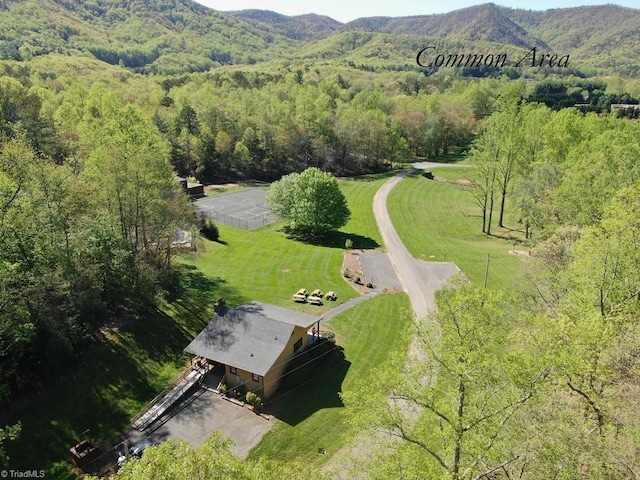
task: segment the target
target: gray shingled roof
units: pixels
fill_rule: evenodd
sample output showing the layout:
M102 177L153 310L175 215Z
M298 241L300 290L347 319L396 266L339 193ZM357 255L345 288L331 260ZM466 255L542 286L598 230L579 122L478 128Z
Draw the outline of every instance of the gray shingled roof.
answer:
M264 376L272 367L288 342L296 325L308 329L319 320L319 317L259 302L253 302L231 309L225 308L214 316L210 322L185 349L186 352Z

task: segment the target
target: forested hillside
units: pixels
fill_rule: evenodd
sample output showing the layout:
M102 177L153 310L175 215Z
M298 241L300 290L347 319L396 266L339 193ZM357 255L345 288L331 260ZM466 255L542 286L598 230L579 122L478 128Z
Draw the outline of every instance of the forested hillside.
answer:
M436 45L442 53L510 53L515 62L535 46L545 52L571 56L571 66L582 71L600 70L634 76L640 70L638 33L640 29L640 11L611 5L533 12L497 6L491 3L470 7L445 14L395 18L385 17L363 18L344 24L320 15L303 15L291 17L263 10L248 10L226 14L209 9L190 0L98 0L87 2L76 0L4 0L0 6L0 58L23 61L52 53L92 56L111 65L122 65L140 72L168 74L207 70L229 64L244 64L305 58L311 61L329 58L343 60L371 68L400 68L420 71L414 60L418 50L429 44Z
M242 10L235 12L228 12L229 15L239 18L253 25L258 29L270 33L276 33L295 40L306 40L323 38L332 34L341 29L342 25L341 23L329 17L315 14L311 14L299 15L291 17L267 10Z
M101 0L88 2L77 0L8 0L3 3L0 12L0 29L4 33L0 45L0 57L26 62L31 58L52 53L92 56L103 62L151 73L176 73L207 70L216 66L233 63L251 63L273 59L267 52L272 51L280 58L291 45L284 37L260 34L244 23L204 7L190 0Z

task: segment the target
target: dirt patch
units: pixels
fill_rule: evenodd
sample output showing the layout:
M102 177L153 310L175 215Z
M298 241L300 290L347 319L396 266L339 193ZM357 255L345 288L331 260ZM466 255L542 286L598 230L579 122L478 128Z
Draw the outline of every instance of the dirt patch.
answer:
M343 279L361 294L371 291L371 289L362 284L355 283L355 278L364 278L364 273L359 258L360 251L349 250L345 253L343 258L342 273ZM346 272L350 277L345 276Z
M449 180L443 177L438 176L434 176L433 180L443 183L448 183L458 185L458 186L469 187L473 186L473 182L471 180L465 179L460 179L453 181L454 180Z
M533 255L532 251L530 250L526 251L520 250L509 250L508 254L509 253L515 255L532 257Z
M457 185L469 187L473 185L473 182L467 179L458 179L460 180L456 180L455 183Z
M220 191L226 190L233 187L237 187L240 186L236 183L228 183L224 184L213 184L205 186L205 190Z

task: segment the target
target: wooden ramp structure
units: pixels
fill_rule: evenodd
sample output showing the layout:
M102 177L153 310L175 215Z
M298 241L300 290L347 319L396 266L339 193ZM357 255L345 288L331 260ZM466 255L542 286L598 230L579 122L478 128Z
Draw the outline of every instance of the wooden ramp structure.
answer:
M141 432L147 432L151 430L152 425L166 413L171 407L182 399L193 388L202 382L209 369L208 365L196 365L191 367L181 374L170 386L157 396L137 415L132 420L132 428Z

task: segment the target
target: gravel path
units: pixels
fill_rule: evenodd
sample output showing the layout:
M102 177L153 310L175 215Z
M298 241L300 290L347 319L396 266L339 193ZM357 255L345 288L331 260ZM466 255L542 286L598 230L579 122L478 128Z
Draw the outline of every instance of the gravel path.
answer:
M451 276L460 272L457 266L450 262L427 262L415 259L409 252L398 235L391 221L386 205L388 197L393 188L410 172L403 172L387 181L377 192L373 201L373 211L394 269L405 292L409 295L412 307L418 319L424 318L429 312L435 308L435 292L441 288Z

